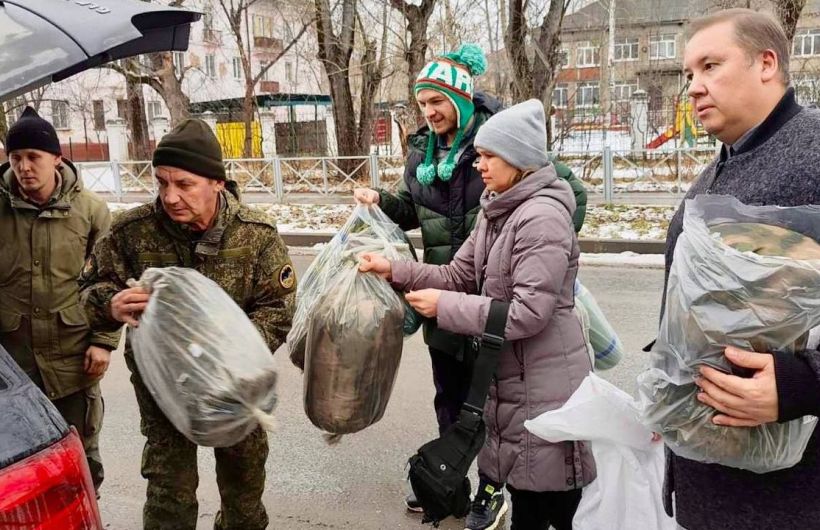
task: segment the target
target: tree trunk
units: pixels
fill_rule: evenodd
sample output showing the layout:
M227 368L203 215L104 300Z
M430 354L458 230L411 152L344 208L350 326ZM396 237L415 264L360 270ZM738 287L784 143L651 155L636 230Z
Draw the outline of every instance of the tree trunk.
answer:
M528 32L524 9L523 0L510 0L509 9L509 23L504 38L512 71L512 103L518 103L529 98L532 88L532 72L527 54L526 45Z
M802 11L806 3L806 0L773 0L775 11L783 26L787 37L790 42L792 41L796 30L796 26Z
M0 141L4 142L7 135L9 126L5 109L5 106L0 101Z
M537 41L533 69L533 97L539 98L543 102L547 119L547 148L552 149L553 137L550 117L552 113L552 96L558 72L560 72L559 60L560 56L560 34L567 3L558 0L551 2L548 12L541 25L539 37Z
M528 33L525 12L525 3L521 0L510 0L509 9L509 24L505 33L505 42L512 67L512 94L513 104L532 98L539 99L544 104L547 123L548 149L552 149L553 135L549 124L552 110L552 93L559 70L560 36L562 22L568 6L567 0L553 0L540 26L537 41L532 42L533 50L533 59L531 63L527 54Z
M333 106L334 122L339 156L353 156L361 154L359 150L356 120L354 109L353 100L348 77L346 72L341 70L328 75Z
M153 64L159 65L156 74L158 83L150 85L155 88L162 98L170 112L171 127L175 126L182 121L190 117L190 98L184 92L182 88L182 79L177 77L173 65L172 53L163 53L152 59Z
M256 111L256 100L254 96L255 83L246 82L242 106L242 114L245 131L245 138L243 150L243 156L246 158L254 158L253 146L254 144L253 129L253 124Z
M407 110L401 114L399 127L402 132L401 142L403 155L407 156L407 135L413 133L422 121L421 111L416 103L414 89L416 78L426 62L426 55L429 45L429 40L427 32L429 21L436 4L436 0L422 0L420 5L411 4L404 0L391 0L391 6L403 14L407 23L406 30L410 35L410 40L404 55L408 67L407 102Z
M142 84L134 76L126 75L126 98L127 104L126 121L131 134L129 144L131 159L142 161L151 159L151 152L148 134L148 129L144 98L142 91ZM127 59L129 71L138 71L139 65L135 64L137 59Z
M339 35L334 32L330 6L328 0L315 0L318 44L318 57L323 64L329 81L332 101L336 136L339 156L360 156L367 153L361 153L359 142L359 130L356 123L349 73L354 41L355 27L356 0L343 0ZM351 162L340 162L339 166L347 173L352 169Z

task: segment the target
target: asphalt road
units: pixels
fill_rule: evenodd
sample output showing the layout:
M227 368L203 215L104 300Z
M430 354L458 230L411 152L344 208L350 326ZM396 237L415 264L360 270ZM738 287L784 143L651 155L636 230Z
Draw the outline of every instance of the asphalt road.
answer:
M267 463L267 483L264 499L271 521L270 528L286 530L331 529L379 530L421 528L420 517L405 513L402 501L406 491L404 462L418 447L437 434L432 408L433 388L428 356L419 332L407 341L398 378L384 418L378 423L362 432L344 437L335 447L326 445L320 433L308 420L303 411L301 373L289 363L285 349L277 352L280 404L277 410L278 429L269 435L270 453ZM141 529L141 511L145 493L145 482L138 473L144 440L139 431L139 417L127 369L121 355L115 355L102 387L106 403L106 416L101 438L101 449L106 468L106 479L101 491L100 504L106 528L124 530ZM580 279L594 295L620 335L629 354L617 367L601 374L628 392L635 393L635 377L645 364L646 355L639 349L655 336L663 271L655 269L589 267L581 270ZM198 492L200 511L199 529L210 529L219 504L214 472L213 451L201 447L199 454L200 485ZM441 525L442 530L462 530L463 522L450 519ZM306 256L294 256L297 270L303 272L311 258Z

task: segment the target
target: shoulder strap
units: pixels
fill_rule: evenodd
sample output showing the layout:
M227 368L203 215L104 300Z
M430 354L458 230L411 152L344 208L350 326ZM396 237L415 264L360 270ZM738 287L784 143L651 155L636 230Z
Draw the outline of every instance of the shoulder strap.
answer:
M492 300L484 332L480 339L480 344L474 367L468 396L462 408L462 412L466 411L480 419L483 414L483 410L491 380L495 374L499 356L505 341L504 337L509 308L509 303L496 300Z

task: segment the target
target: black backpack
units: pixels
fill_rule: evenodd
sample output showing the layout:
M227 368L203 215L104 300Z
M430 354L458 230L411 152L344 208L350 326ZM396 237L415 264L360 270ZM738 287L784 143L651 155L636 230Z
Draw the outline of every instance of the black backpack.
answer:
M458 518L463 517L469 512L471 487L467 474L470 467L484 443L486 436L486 428L483 419L483 409L490 383L495 373L499 354L504 344L504 332L509 307L508 303L493 300L483 335L474 342L477 353L468 397L461 409L458 420L439 437L421 446L415 455L409 459L409 479L414 493L424 512L423 523L432 523L437 527L440 521L451 515Z

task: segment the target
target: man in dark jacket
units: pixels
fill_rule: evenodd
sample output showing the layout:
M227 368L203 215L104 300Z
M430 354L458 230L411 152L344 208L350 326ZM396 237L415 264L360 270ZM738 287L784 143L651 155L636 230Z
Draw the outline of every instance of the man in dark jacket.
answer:
M359 203L378 204L385 213L404 230L421 228L425 263L448 264L472 231L480 208L479 200L485 185L473 164L478 157L472 143L476 132L487 119L503 107L494 98L473 90L473 77L482 74L487 64L480 49L467 43L458 51L436 58L424 67L416 80L415 94L427 124L408 138L409 152L403 179L396 194L381 190L357 189L353 195ZM436 394L434 402L440 432L444 432L456 419L468 392L472 370L469 345L471 339L439 329L435 320L427 320L424 329L424 338L430 350ZM482 523L473 526L481 530L495 524L505 508L499 485L490 485L490 495L478 495L468 525L473 528L471 519L481 519ZM582 184L567 166L554 161L558 175L571 183L577 203L586 204L586 194ZM578 232L583 222L586 207L578 209L573 220ZM407 500L408 509L415 511L421 509L411 495ZM483 476L479 491L487 490ZM497 503L490 499L495 493Z
M704 170L686 195L688 199L704 193L730 195L747 204L789 206L820 204L820 111L799 107L788 84L788 39L774 17L744 9L729 9L691 22L683 64L690 83L689 94L703 127L723 143L719 156ZM668 453L664 503L671 515L673 492L676 521L688 530L730 528L734 530L788 528L817 528L820 520L820 460L818 456L818 433L814 433L800 463L790 469L762 474L711 464L703 464ZM745 379L703 367L700 400L718 411L714 423L742 428L773 422L785 422L807 415L820 415L820 352L811 350L792 355L777 353L754 353L727 347L725 356L734 364L752 370L755 378ZM668 276L677 240L682 231L683 204L671 222L667 237L666 270Z
M119 329L92 332L80 304L78 277L94 245L110 229L111 217L106 203L92 191L84 188L75 166L61 155L61 148L55 128L28 106L9 130L4 144L10 161L0 166L0 343L34 382L49 398L67 422L76 429L82 441L95 490L99 490L105 475L99 448L99 437L103 421L104 405L99 383L108 367L112 350L116 349L120 335Z

